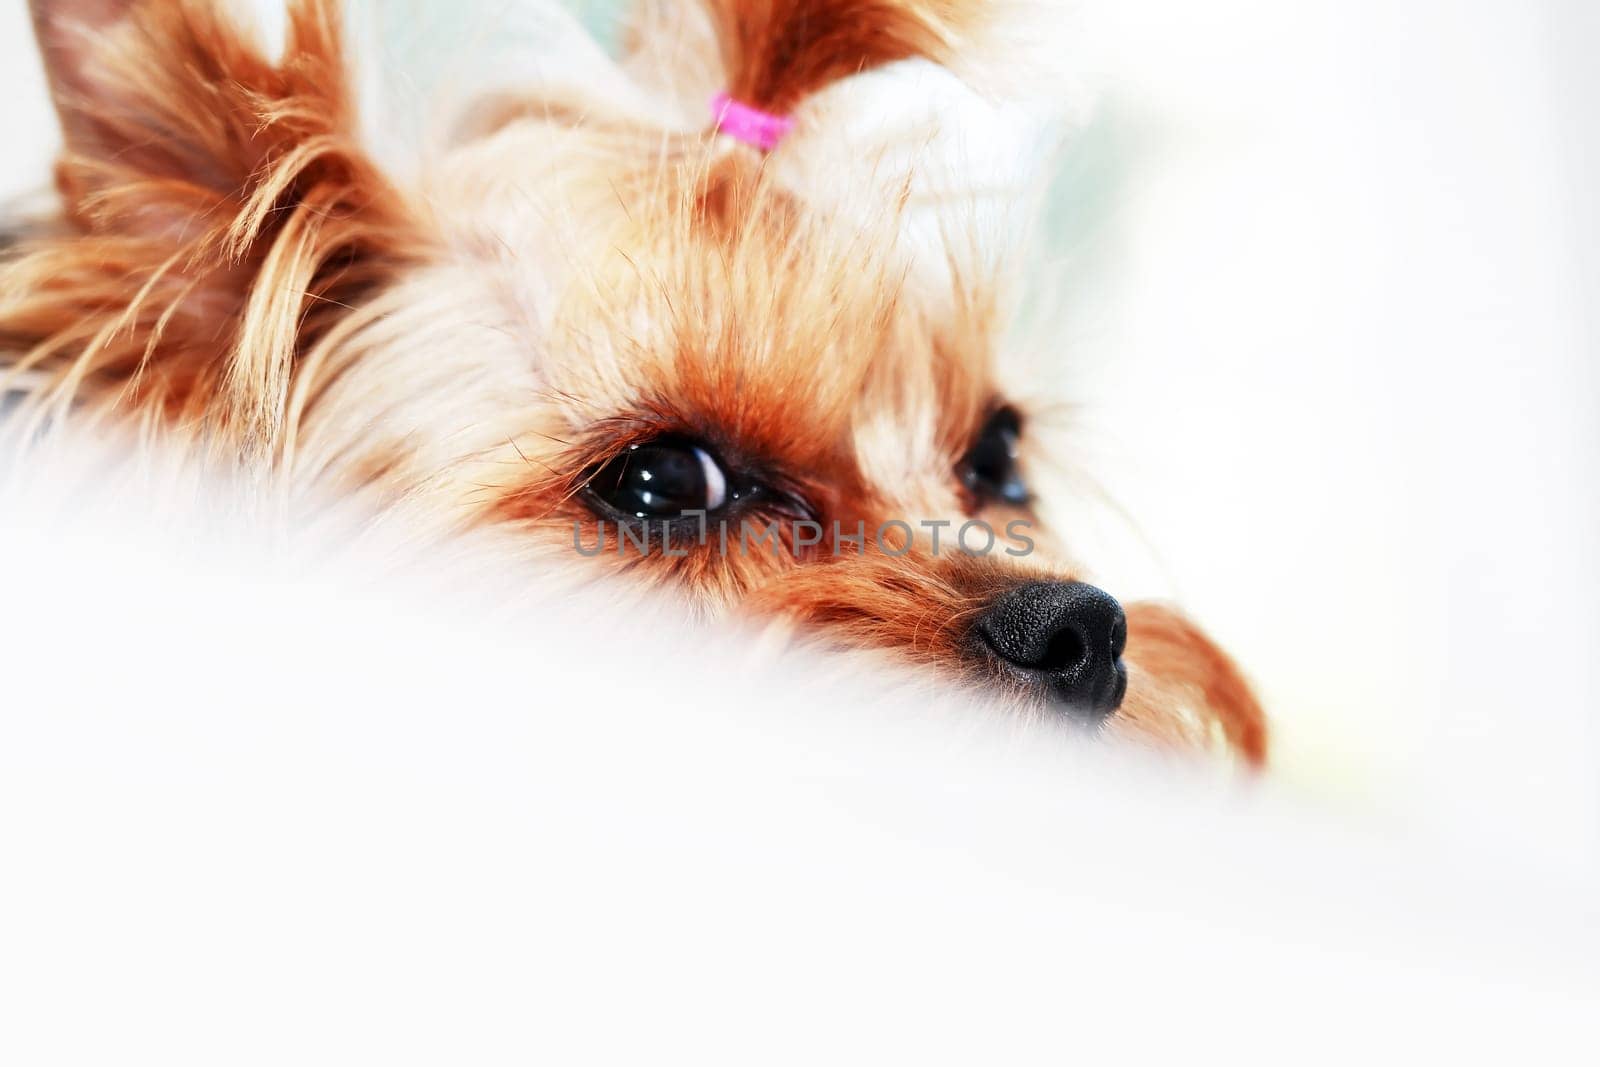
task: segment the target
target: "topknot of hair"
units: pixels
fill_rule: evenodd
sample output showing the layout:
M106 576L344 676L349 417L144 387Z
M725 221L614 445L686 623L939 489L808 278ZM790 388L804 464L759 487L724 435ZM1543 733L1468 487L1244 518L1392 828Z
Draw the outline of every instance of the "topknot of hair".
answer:
M731 96L747 104L777 113L786 113L809 95L843 78L897 61L916 58L944 62L954 55L986 6L976 0L706 0L717 34Z

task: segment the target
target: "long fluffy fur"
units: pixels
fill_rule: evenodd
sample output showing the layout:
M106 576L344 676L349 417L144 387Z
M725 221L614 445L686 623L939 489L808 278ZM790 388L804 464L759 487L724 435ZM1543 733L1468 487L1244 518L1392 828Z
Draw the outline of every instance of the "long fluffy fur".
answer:
M258 459L276 454L286 433L285 407L298 360L341 314L390 278L397 264L419 258L416 220L357 146L336 5L318 1L295 6L284 56L269 64L210 3L180 0L162 4L105 4L87 22L36 1L35 11L68 141L56 175L72 237L29 248L6 272L0 295L0 343L13 352L11 374L27 376L41 416L60 417L75 406L100 414L135 414L149 427L178 424L231 458Z

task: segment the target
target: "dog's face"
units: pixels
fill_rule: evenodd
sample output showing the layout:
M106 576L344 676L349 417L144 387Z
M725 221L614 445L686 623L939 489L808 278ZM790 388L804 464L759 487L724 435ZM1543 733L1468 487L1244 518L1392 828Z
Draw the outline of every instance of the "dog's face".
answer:
M75 229L13 267L0 330L49 403L85 402L168 427L191 426L293 486L365 496L380 507L402 502L450 527L503 526L558 566L671 588L701 612L782 619L826 642L875 650L1109 730L1263 757L1261 713L1226 657L1189 623L1162 607L1121 604L1085 582L1033 511L1027 411L1002 378L1006 265L982 239L980 215L947 208L932 266L928 241L906 240L914 181L897 201L881 181L841 182L823 198L807 198L778 151L771 156L708 130L669 129L642 115L545 94L485 101L410 189L382 177L351 140L331 8L303 4L283 64L268 66L196 0L35 4L69 139L61 183ZM924 54L949 43L964 5L795 3L691 8L721 47L729 83L765 106L794 106L807 86L744 69L751 56L868 47L850 70ZM811 26L879 21L880 34L788 38L796 22ZM76 294L45 285L44 272L70 262L88 275ZM67 314L115 291L122 309L87 324ZM221 118L180 114L198 77ZM108 31L99 43L78 34L68 14ZM794 68L818 83L841 74L801 63ZM115 254L118 279L95 268Z

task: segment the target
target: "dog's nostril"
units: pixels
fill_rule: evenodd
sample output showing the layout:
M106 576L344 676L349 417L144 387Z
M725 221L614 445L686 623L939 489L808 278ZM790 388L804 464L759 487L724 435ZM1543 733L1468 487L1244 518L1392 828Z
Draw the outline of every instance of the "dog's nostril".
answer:
M1039 663L1027 665L1038 669L1054 672L1070 671L1078 667L1087 656L1088 650L1083 638L1072 627L1065 627L1050 638L1045 651L1045 655Z
M1079 717L1096 723L1119 707L1126 688L1126 672L1120 660L1126 641L1126 619L1117 601L1094 586L1075 582L1033 582L1016 587L995 600L975 626L986 648L1004 669L1038 684L1052 701Z

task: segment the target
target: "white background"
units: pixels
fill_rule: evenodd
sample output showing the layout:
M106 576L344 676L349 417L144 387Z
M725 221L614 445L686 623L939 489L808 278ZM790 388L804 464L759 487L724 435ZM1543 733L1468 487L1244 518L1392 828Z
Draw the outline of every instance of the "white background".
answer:
M1600 37L1591 4L1211 0L1205 4L1127 3L1090 6L1106 37L1109 126L1127 171L1087 291L1070 296L1073 328L1063 343L1080 361L1090 427L1078 435L1094 475L1129 511L1160 562L1142 569L1123 528L1106 544L1157 589L1173 590L1245 660L1282 724L1284 766L1339 788L1365 773L1368 801L1406 818L1560 850L1600 830L1594 650L1600 648L1596 306L1599 238L1595 205L1599 86L1589 58Z

